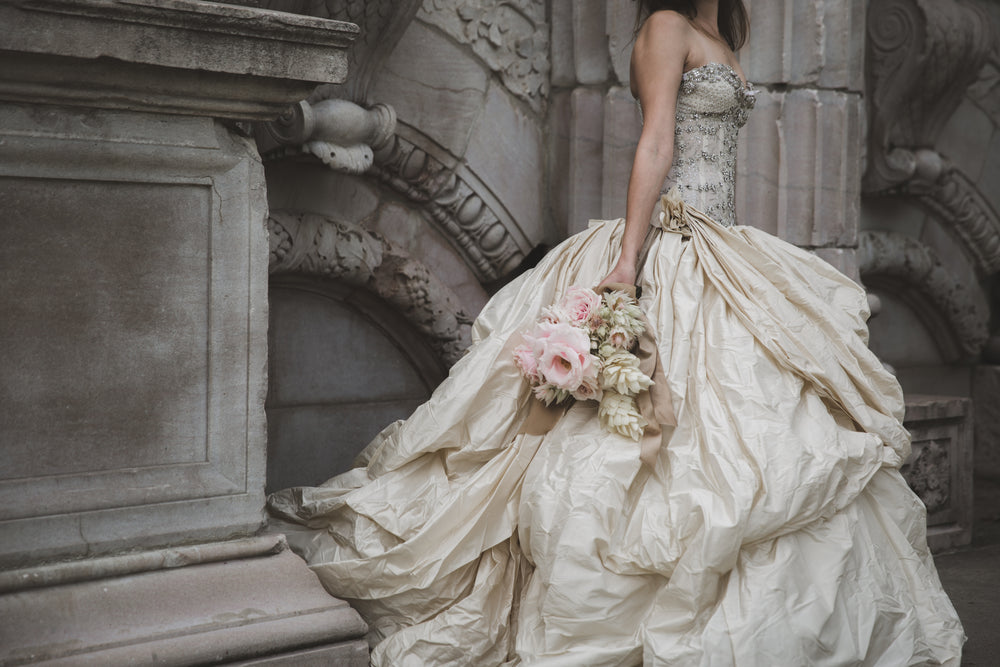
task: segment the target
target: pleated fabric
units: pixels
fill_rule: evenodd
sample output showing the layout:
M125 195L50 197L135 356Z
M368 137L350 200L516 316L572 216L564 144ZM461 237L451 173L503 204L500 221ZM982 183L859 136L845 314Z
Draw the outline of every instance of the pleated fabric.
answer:
M512 351L527 328L572 285L596 286L618 257L624 221L597 221L550 252L539 265L498 292L474 323L474 345L435 392L412 416L385 429L359 456L358 467L317 487L288 489L269 497L273 529L283 531L332 594L349 600L370 623L373 666L495 665L594 666L959 665L964 632L939 580L926 544L925 510L897 471L909 452L900 386L867 348L867 300L862 289L817 257L754 228L722 226L693 210L688 233L659 232L642 275L640 304L653 328L678 426L666 433L654 466L639 462L639 443L601 430L595 402L576 402L545 436L518 433L529 408L529 389L513 362Z

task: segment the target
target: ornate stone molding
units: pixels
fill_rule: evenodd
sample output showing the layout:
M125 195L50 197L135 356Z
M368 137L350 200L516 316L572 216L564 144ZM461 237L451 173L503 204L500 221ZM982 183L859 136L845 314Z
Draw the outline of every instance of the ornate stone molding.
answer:
M940 169L940 175L930 183L915 181L906 185L901 192L915 197L927 209L945 223L948 229L958 237L967 253L971 256L978 271L983 275L988 276L1000 271L1000 216L970 178L955 166L945 162Z
M893 233L867 231L860 234L858 254L860 272L863 282L871 289L883 289L898 298L914 311L928 329L946 360L953 361L978 355L988 340L988 313L986 308L975 299L973 293L943 266L932 250L912 238Z
M871 0L868 13L867 95L870 107L869 134L869 164L864 180L864 189L869 192L885 191L912 179L933 180L936 160L931 150L940 131L959 104L965 91L975 81L993 46L989 18L979 6L954 0Z
M268 218L270 241L269 270L270 274L297 273L335 280L371 291L396 307L422 333L444 362L450 366L458 360L470 343L471 320L460 308L458 298L421 263L374 232L314 214L273 211Z
M487 188L466 167L449 165L431 153L430 140L423 146L416 145L421 135L411 130L412 140L396 135L386 148L375 154L375 165L369 172L391 188L420 205L457 247L481 282L495 281L513 270L524 258L527 247L526 241L519 243L512 232L519 228L503 207L489 193Z
M542 0L483 0L473 3L462 0L424 0L418 14L419 18L438 27L458 41L468 45L493 71L498 73L504 85L511 93L524 100L536 111L540 110L549 93L549 28L545 20L547 3Z

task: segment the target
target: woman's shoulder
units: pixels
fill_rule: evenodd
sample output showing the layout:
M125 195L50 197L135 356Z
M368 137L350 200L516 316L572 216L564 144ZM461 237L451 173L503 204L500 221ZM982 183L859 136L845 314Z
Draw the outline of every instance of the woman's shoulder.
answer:
M687 38L694 30L690 20L682 14L674 10L659 10L651 14L643 23L637 35L637 40L646 39L670 39Z

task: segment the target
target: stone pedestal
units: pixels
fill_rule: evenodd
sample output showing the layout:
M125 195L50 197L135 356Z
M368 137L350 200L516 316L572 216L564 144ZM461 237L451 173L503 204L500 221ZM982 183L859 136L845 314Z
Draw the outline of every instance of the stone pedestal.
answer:
M364 627L348 608L326 595L299 558L249 539L262 527L264 496L268 236L264 175L256 148L236 123L273 117L322 82L340 82L346 74L345 50L357 29L349 24L193 0L28 0L0 5L0 200L4 241L0 250L0 427L4 464L0 469L0 663L53 659L68 664L118 664L126 662L209 663L279 653L360 636Z
M973 499L972 459L973 451L972 431L973 417L971 401L967 398L946 396L908 395L906 402L906 414L904 424L911 434L913 446L911 455L901 470L905 478L927 507L928 543L932 551L939 552L970 544L972 537Z

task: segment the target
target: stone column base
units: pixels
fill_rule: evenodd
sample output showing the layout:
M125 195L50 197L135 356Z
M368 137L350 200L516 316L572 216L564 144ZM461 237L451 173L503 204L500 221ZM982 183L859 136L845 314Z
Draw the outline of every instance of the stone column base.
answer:
M912 454L900 471L927 507L928 544L932 552L941 552L970 544L972 539L973 501L973 479L972 402L968 398L948 396L908 395L906 399L906 412L904 424L911 434L913 445Z
M364 622L348 604L327 594L303 560L288 550L282 535L256 539L259 544L270 539L270 547L263 554L206 562L203 556L229 558L235 551L225 545L206 545L92 560L94 580L73 582L87 569L87 560L5 574L0 587L11 589L20 581L25 587L0 594L0 662L4 664L89 665L153 664L162 665L218 664L259 665L327 665L366 667L369 663ZM135 571L158 561L161 569L107 577L109 570Z

